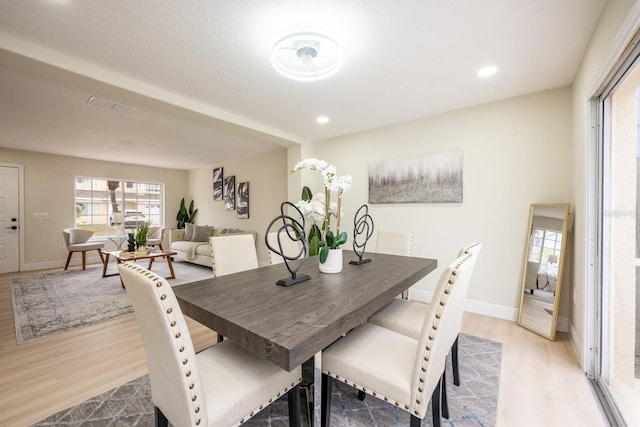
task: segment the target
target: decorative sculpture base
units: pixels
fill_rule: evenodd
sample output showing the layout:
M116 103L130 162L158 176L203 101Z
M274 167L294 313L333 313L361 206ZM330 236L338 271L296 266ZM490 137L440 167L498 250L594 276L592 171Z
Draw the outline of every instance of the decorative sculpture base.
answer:
M372 261L370 260L372 259L361 259L357 260L351 260L349 263L349 264L354 265L359 265L364 264Z
M307 280L311 279L311 277L307 275L297 275L297 277L278 280L276 283L278 285L287 287Z

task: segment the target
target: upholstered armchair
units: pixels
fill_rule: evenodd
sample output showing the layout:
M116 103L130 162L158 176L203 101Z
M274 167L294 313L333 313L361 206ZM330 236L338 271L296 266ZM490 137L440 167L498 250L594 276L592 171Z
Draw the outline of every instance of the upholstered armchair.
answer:
M146 246L158 246L160 250L163 250L162 244L164 239L165 227L157 226L151 226L148 228L147 241Z
M80 252L82 257L82 269L86 270L86 251L97 250L104 264L104 258L100 249L104 248L104 243L98 242L87 242L93 236L93 231L76 228L68 228L63 230L63 235L68 252L68 255L64 269L67 270L72 256L74 252Z

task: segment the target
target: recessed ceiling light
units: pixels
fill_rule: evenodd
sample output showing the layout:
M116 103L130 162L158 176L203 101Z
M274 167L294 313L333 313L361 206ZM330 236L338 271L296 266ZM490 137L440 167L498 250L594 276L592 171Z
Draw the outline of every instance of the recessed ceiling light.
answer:
M329 77L338 70L342 62L342 52L338 44L330 38L317 32L297 32L284 37L275 44L272 51L272 64L279 73L291 79L302 81L314 81Z
M492 65L493 66L488 66L484 67L479 70L478 69L477 76L480 77L488 77L495 74L497 71L497 67Z
M320 124L325 124L329 122L329 117L325 116L320 116L315 120Z

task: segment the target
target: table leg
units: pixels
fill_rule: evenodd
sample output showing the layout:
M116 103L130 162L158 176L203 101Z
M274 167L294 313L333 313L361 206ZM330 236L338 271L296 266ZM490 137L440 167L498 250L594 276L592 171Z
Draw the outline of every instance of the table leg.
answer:
M108 252L105 255L103 268L102 277L107 277L106 275L108 263L110 255Z
M314 356L314 363L313 376L314 380L313 389L313 421L312 426L321 427L321 414L322 374L322 351L318 351Z
M175 279L175 274L172 263L171 256L168 255L164 257L166 260L171 274L170 275L167 279Z
M146 269L150 270L151 270L151 269L153 262L154 258L152 257L150 258L149 259L148 268Z

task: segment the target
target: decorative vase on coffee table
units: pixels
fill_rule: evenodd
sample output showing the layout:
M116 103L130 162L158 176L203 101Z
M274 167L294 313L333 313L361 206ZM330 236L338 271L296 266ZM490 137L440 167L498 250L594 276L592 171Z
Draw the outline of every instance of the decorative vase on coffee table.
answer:
M337 249L330 249L327 259L324 263L319 263L319 268L320 272L327 273L338 273L342 271L343 265L343 260L342 247Z

